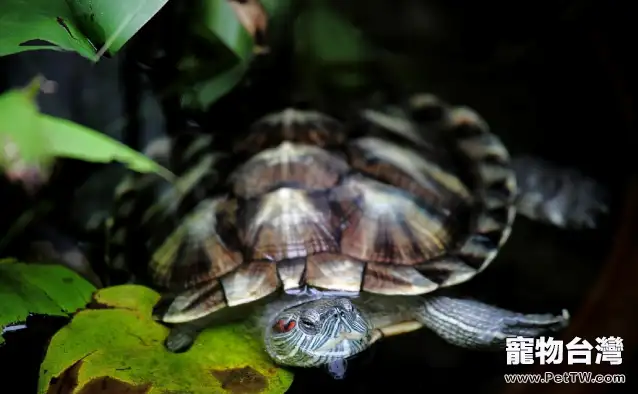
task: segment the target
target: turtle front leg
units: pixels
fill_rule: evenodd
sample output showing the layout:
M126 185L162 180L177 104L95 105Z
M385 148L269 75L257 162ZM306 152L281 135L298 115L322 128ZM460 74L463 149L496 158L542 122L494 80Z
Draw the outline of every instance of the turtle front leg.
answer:
M215 318L219 311L213 308L206 310L209 304L203 303L195 308L189 308L192 304L192 300L202 301L200 299L184 296L190 293L185 293L176 297L166 295L154 306L153 313L153 318L157 321L169 326L169 333L164 342L166 349L171 352L176 353L184 352L190 349L201 332L205 329L213 325Z
M541 159L525 156L512 159L512 164L515 170L519 191L517 206L519 213L531 219L569 229L595 228L598 224L599 217L608 211L608 197L606 189L594 180L571 168L559 167Z
M181 323L170 328L170 331L164 343L167 350L174 353L181 353L190 349L201 332L205 327L192 323Z
M447 296L427 297L415 313L414 318L437 334L447 342L460 347L479 350L497 350L505 348L506 338L519 336L528 337L536 337L563 329L568 324L569 316L566 310L559 316L548 314L523 314L499 308L473 300L447 297Z

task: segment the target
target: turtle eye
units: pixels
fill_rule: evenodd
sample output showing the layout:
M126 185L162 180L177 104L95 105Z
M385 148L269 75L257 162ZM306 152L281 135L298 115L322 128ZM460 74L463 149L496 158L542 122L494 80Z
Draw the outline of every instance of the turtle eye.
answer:
M296 322L295 320L291 320L287 321L283 319L280 319L275 323L272 330L278 333L285 333L290 331L296 326Z

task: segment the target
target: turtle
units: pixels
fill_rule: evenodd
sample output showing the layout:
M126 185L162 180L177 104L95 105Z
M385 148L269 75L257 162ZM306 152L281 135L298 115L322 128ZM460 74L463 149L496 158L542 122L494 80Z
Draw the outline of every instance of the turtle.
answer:
M470 298L447 295L446 289L470 280L489 266L508 239L517 213L567 229L591 228L608 206L588 190L599 192L594 182L582 175L566 177L571 170L553 167L542 160L524 156L517 164L497 135L491 132L486 122L472 108L451 105L433 94L417 93L400 103L382 108L364 108L346 121L312 109L287 108L265 115L231 136L228 147L208 134L185 134L155 141L145 152L180 176L174 185L147 174L133 174L117 188L114 218L110 224L110 264L117 269L138 262L136 275L159 289L162 295L154 310L155 319L171 327L164 345L169 352L187 352L203 329L232 320L249 318L268 355L280 366L311 367L339 365L384 338L426 327L451 344L473 350L503 350L507 337L534 337L563 330L569 322L569 312L527 314L508 310Z

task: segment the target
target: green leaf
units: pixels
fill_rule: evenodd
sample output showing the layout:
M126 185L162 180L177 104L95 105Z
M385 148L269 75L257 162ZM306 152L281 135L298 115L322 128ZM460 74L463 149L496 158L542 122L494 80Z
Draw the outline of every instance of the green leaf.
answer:
M40 115L35 101L40 85L40 79L36 79L23 89L10 90L0 96L0 143L4 148L0 153L0 166L5 167L11 162L18 160L12 147L7 153L7 145L13 143L17 149L21 160L30 164L48 160L47 142L40 126Z
M362 32L357 29L346 19L322 1L315 0L299 17L295 22L295 31L299 33L297 37L297 50L311 54L319 61L323 63L354 63L369 60L371 47L364 37Z
M154 172L170 180L175 177L172 173L144 155L113 139L101 133L65 119L57 118L48 115L40 114L42 130L48 141L48 148L53 156L71 158L94 162L101 162L105 163L115 161L124 163L133 170L146 173Z
M82 34L73 20L73 14L65 0L1 0L0 5L0 51L0 56L31 50L42 49L43 45L35 46L23 46L24 43L38 39L54 44L51 49L62 49L74 51L88 58L94 58L95 50L89 39Z
M67 50L74 51L89 59L97 60L98 46L104 45L110 54L114 54L164 6L168 0L142 0L138 1L122 0L1 0L0 6L0 56L31 50L47 48L58 50ZM24 43L34 40L41 40L51 43L51 48L43 45L25 46Z
M90 300L95 288L90 283L68 268L56 265L27 264L14 262L13 260L0 260L0 329L14 323L24 322L29 314L41 314L57 316L66 316L85 306ZM4 341L0 335L0 344Z
M181 106L199 110L205 110L212 104L235 88L241 80L254 57L255 43L250 33L241 22L229 0L202 0L199 4L199 8L194 13L194 31L198 37L202 37L210 48L221 48L221 51L217 50L212 60L205 60L194 58L183 58L181 67L184 76L197 74L197 78L189 78L193 81L181 87ZM211 66L210 61L216 62Z
M205 109L229 92L240 82L246 71L247 65L242 62L226 71L214 76L207 80L196 83L182 94L181 101L182 105L191 108Z
M365 38L362 32L350 23L347 19L337 12L324 0L314 0L308 3L295 22L296 44L296 52L303 58L313 63L319 68L329 69L328 75L340 85L357 86L365 83L365 79L358 71L357 65L371 60L373 55L373 47ZM315 79L317 75L306 75L306 78ZM301 69L302 74L306 68L303 63ZM339 67L344 67L344 70L339 70Z
M40 83L40 79L35 79L26 89L12 90L0 96L0 143L6 148L0 152L0 167L6 167L18 161L29 163L48 164L53 157L63 157L95 162L103 162L118 161L124 163L132 169L141 172L155 172L170 180L175 178L170 172L146 156L103 134L68 120L53 117L39 112L35 100ZM11 144L12 150L7 154L7 144ZM14 157L16 151L20 158Z
M292 8L292 0L261 0L261 3L268 15L270 20L280 17L287 16L289 15Z
M115 54L158 12L167 4L168 0L139 0L135 1L127 0L65 0L73 13L75 21L84 34L88 36L92 42L100 46L104 45L106 50L111 54ZM52 0L40 0L44 1L54 1Z
M241 323L216 327L204 331L190 350L180 354L170 353L164 347L163 342L168 333L168 329L151 318L151 310L159 298L158 294L147 288L135 285L124 285L99 290L95 296L95 301L102 305L102 309L87 309L76 314L70 324L58 331L51 341L40 371L39 394L66 389L65 393L91 392L92 387L115 386L132 391L145 389L149 393L223 393L232 392L255 393L284 393L292 382L292 373L275 366L263 350L257 338Z
M198 16L200 23L201 34L205 37L208 37L212 40L218 39L241 61L250 61L253 55L254 43L253 39L245 28L240 22L235 12L230 4L230 0L202 0L201 5L202 9Z

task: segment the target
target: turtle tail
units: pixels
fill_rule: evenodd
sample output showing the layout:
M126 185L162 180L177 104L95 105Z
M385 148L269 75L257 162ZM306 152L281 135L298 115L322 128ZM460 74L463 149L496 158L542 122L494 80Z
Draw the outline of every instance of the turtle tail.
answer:
M516 212L515 204L517 192L516 176L511 164L511 160L507 149L498 137L490 132L488 125L476 112L466 107L450 107L433 95L425 94L412 96L409 105L412 118L421 125L436 125L448 141L450 136L456 149L469 168L469 174L475 190L475 215L468 237L462 241L454 253L447 257L468 265L479 272L488 266L510 235ZM455 281L447 282L442 286L448 286L468 280L472 275L461 276Z

